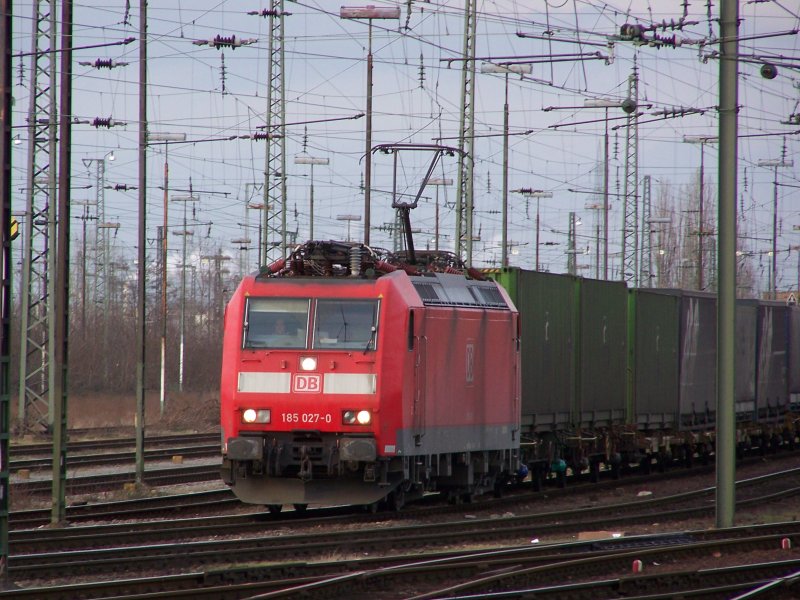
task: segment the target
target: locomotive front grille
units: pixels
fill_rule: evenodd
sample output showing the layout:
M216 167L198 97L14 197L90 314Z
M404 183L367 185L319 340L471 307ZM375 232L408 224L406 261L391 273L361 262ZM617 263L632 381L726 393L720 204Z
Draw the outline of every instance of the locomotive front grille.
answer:
M314 434L302 433L300 434L295 434L290 446L291 458L291 463L299 463L305 459L311 460L312 463L321 463L324 459L325 452L323 439L319 433Z
M359 467L374 462L377 456L375 439L371 436L356 436L314 431L294 431L281 433L276 432L266 435L249 435L238 438L230 438L228 446L228 458L248 465L247 470L249 474L258 475L263 473L269 476L292 477L297 476L303 479L322 479L338 476L342 467L353 473L360 471Z

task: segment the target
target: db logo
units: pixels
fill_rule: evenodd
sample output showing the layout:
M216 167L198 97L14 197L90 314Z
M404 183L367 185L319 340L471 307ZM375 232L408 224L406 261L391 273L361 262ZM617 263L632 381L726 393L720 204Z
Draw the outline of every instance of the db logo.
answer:
M293 392L304 393L312 393L321 391L321 379L319 374L295 374L293 381Z

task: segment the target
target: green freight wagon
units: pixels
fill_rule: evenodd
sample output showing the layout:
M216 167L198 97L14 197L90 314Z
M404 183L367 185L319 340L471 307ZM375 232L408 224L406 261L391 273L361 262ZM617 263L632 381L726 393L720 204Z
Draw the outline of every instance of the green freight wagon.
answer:
M609 461L610 430L626 423L627 289L625 283L591 280L572 276L508 268L487 272L505 287L520 312L522 382L521 401L522 444L535 481L548 472L562 476L569 467L574 473L590 468L593 478L597 476L600 463Z
M673 289L634 289L630 291L631 313L631 349L629 363L632 373L631 399L638 429L645 431L710 431L716 427L716 381L717 335L716 298L713 294ZM735 395L734 401L738 420L753 419L755 407L755 346L758 305L755 301L739 301L736 306Z
M788 378L790 347L790 308L785 303L774 301L760 301L758 309L757 336L757 386L756 395L758 419L763 422L776 423L782 421L789 408L789 376Z
M788 364L790 402L794 411L800 410L800 307L791 305L788 318L790 334L790 348Z

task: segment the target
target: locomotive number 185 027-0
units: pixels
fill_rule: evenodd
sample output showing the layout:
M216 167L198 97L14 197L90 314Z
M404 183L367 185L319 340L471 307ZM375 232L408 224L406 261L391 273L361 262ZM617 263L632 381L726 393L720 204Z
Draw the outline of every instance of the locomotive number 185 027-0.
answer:
M331 414L327 413L323 414L319 413L298 413L281 413L281 420L285 423L302 423L307 424L320 423L331 424L333 419Z

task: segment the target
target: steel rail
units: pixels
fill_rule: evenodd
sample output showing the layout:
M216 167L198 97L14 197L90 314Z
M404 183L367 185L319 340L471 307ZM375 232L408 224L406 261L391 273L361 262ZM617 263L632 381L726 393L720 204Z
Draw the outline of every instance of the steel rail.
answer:
M175 544L147 545L10 556L9 568L20 578L59 576L63 573L95 575L110 570L115 573L157 569L166 564L176 567L191 568L201 565L251 561L284 560L288 557L318 557L327 553L352 554L385 552L386 548L397 550L415 550L451 544L475 544L513 541L517 543L530 538L532 530L538 535L549 532L563 534L609 524L608 507L596 507L594 519L590 521L569 517L552 523L551 513L520 517L511 517L397 527L379 527L369 530L268 536L221 540L181 542ZM663 518L675 518L714 510L712 505L656 513ZM639 520L652 521L653 511L642 514L620 515L611 519L623 523L631 523ZM800 523L783 523L778 526L776 535L797 535L800 542ZM632 543L630 537L594 545L621 548ZM198 531L170 530L171 539L183 539ZM695 532L692 539L713 539L717 532ZM769 531L769 526L761 526L758 531ZM760 498L751 500L762 504L766 501ZM800 489L794 488L791 493L799 493ZM89 535L97 540L98 534ZM104 535L107 540L114 536Z

